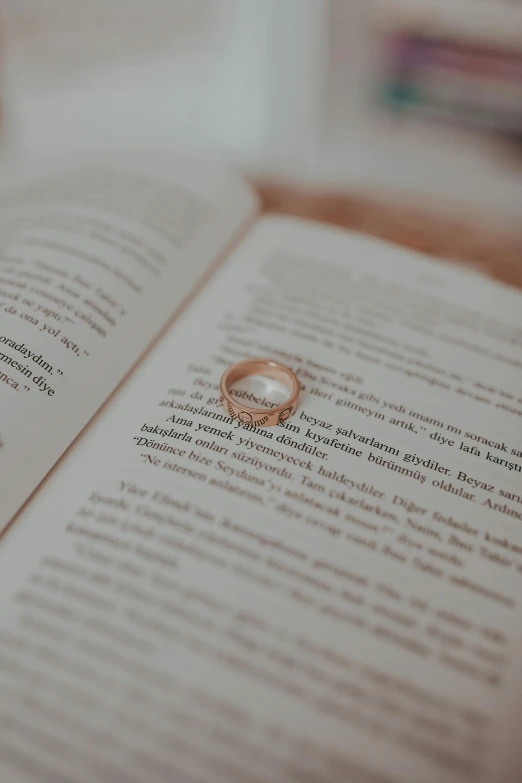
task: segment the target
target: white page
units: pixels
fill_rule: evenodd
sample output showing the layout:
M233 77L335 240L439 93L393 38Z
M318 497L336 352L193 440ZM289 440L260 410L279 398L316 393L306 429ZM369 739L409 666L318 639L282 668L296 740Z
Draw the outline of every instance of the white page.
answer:
M522 559L520 457L501 449L521 449L520 295L492 282L371 239L302 223L275 219L261 222L98 416L5 536L0 549L0 778L16 783L175 781L206 783L305 783L455 783L491 780L500 769L498 736L519 687ZM218 406L218 382L224 367L246 355L268 355L290 364L303 382L300 407L287 426L260 431L237 427ZM480 456L459 446L478 447Z
M160 153L144 155L105 155L88 158L54 175L35 177L0 194L0 221L2 236L0 274L0 531L190 292L195 283L236 235L253 209L254 199L237 176L213 163Z

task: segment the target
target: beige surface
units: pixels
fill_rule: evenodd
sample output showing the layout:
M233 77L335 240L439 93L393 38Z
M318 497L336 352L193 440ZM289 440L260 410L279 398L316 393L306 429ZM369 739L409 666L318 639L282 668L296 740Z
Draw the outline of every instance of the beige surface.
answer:
M313 219L361 231L441 258L459 260L479 268L492 277L515 286L522 288L522 227L509 229L491 223L483 216L475 218L446 210L430 211L415 207L408 208L388 202L379 202L366 196L314 192L282 186L261 185L259 188L265 211L284 213Z

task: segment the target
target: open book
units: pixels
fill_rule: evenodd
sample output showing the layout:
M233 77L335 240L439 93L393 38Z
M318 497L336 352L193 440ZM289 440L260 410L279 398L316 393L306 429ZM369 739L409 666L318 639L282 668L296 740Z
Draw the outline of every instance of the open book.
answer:
M0 527L6 530L0 542L0 781L7 783L313 783L450 783L519 780L522 699L522 297L516 292L458 267L437 263L379 241L302 221L256 217L256 199L239 177L212 163L156 154L100 156L56 172L14 182L0 196ZM274 428L251 428L229 419L219 403L219 380L227 366L251 355L277 359L293 369L303 386L296 415Z

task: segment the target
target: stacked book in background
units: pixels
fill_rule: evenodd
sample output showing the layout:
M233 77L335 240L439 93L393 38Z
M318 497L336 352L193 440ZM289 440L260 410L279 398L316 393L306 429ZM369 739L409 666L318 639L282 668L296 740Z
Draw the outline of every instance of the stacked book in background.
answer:
M416 1L406 3L386 2L381 4L383 26L381 32L382 98L393 109L426 119L439 121L475 131L493 133L519 140L522 136L522 8L519 4L489 3L434 4Z

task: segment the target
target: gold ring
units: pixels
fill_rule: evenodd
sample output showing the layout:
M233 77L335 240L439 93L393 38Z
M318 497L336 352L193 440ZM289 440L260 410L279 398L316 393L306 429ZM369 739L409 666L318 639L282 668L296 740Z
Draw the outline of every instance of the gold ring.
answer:
M269 359L254 358L245 360L231 366L224 372L220 382L221 402L225 411L231 418L239 421L243 424L258 427L274 426L285 421L295 413L300 390L298 378L292 370L279 362ZM247 406L239 400L233 397L230 392L231 387L240 380L250 376L265 376L281 382L289 390L289 397L283 404L269 408L256 408Z

